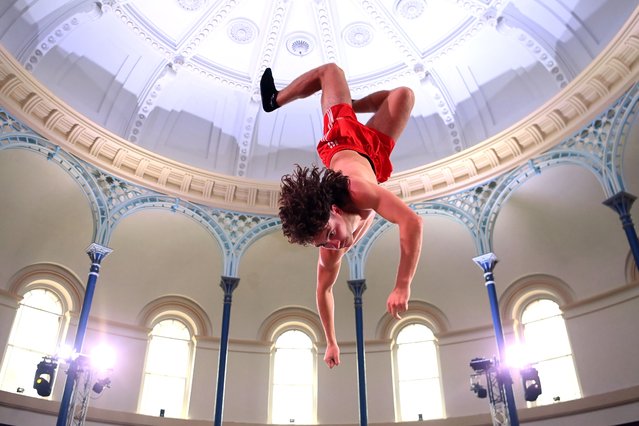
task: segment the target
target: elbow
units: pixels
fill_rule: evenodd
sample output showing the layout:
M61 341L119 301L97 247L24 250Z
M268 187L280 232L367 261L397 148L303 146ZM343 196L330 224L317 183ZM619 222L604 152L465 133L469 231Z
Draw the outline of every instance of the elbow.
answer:
M412 223L411 225L414 230L414 233L418 234L421 236L423 232L423 218L415 212L413 219L412 217Z

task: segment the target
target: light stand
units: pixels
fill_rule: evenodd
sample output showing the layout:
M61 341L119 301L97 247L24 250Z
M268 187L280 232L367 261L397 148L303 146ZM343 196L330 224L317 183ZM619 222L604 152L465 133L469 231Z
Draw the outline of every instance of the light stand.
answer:
M502 426L511 425L508 413L508 407L503 384L511 380L509 374L503 374L499 367L497 359L473 358L469 364L473 368L474 372L471 376L471 390L476 394L478 398L484 398L488 397L490 405L492 418L494 426ZM484 379L482 384L482 376Z
M85 422L91 393L100 394L106 388L110 388L111 381L110 376L112 369L105 369L93 367L89 356L81 354L75 354L63 359L56 356L45 356L37 366L33 386L40 396L46 397L50 396L56 369L59 364L68 364L68 375L71 370L74 377L74 390L67 410L68 414L64 426L82 426Z
M470 361L470 365L474 372L470 377L470 390L474 392L478 398L482 399L488 397L491 409L491 415L494 426L508 426L512 425L511 420L508 414L508 405L505 390L507 385L512 385L512 380L507 367L500 367L498 359L474 358ZM525 400L530 402L536 400L538 396L542 393L540 380L537 370L530 365L520 370L524 392Z

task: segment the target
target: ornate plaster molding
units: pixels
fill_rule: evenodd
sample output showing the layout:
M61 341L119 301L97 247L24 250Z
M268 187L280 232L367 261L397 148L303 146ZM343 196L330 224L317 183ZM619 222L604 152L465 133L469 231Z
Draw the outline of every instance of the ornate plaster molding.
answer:
M35 80L4 48L0 47L0 105L40 134L73 155L123 179L175 197L203 205L256 214L276 215L279 192L279 182L267 182L218 174L186 165L145 150L102 128L68 106ZM478 185L512 169L554 146L586 124L639 79L639 12L638 8L604 51L573 81L557 95L524 120L479 144L450 157L412 170L396 174L384 185L408 203L433 199Z

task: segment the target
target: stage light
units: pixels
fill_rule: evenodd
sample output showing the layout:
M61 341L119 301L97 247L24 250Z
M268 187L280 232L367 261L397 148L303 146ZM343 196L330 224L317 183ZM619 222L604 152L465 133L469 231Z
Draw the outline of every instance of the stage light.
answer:
M478 398L482 399L487 397L487 388L480 383L482 378L485 377L486 371L477 372L470 376L470 390L475 393Z
M111 381L109 377L98 380L93 386L92 389L96 394L100 394L106 386L107 389L108 388L110 387Z
M97 346L92 349L90 357L91 361L91 365L98 370L103 371L112 370L115 364L116 358L115 352L112 347L102 344Z
M532 367L521 369L520 373L522 378L523 383L525 400L531 402L536 401L538 397L542 392L540 380L538 373L536 369Z
M530 360L528 355L529 351L521 344L515 344L507 347L505 352L505 360L504 364L510 368L518 369L518 370L530 365Z
M475 393L478 398L482 399L487 397L487 389L480 384L478 383L473 383L471 386L471 390Z
M42 361L37 366L33 387L41 397L47 397L51 395L53 383L55 376L55 371L57 367L57 363L52 358L44 357Z
M481 358L473 358L470 363L471 369L472 367L474 371L486 371L492 367L493 366L493 362L489 359Z

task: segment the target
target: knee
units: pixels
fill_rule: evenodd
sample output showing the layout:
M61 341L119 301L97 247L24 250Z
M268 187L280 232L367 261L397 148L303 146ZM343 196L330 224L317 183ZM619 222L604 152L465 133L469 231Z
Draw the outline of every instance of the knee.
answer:
M344 73L342 69L335 63L330 62L320 66L319 69L322 74L337 75L344 76Z
M408 87L403 86L396 88L392 91L392 96L399 102L408 106L412 107L415 101L415 97L414 93L412 89Z

